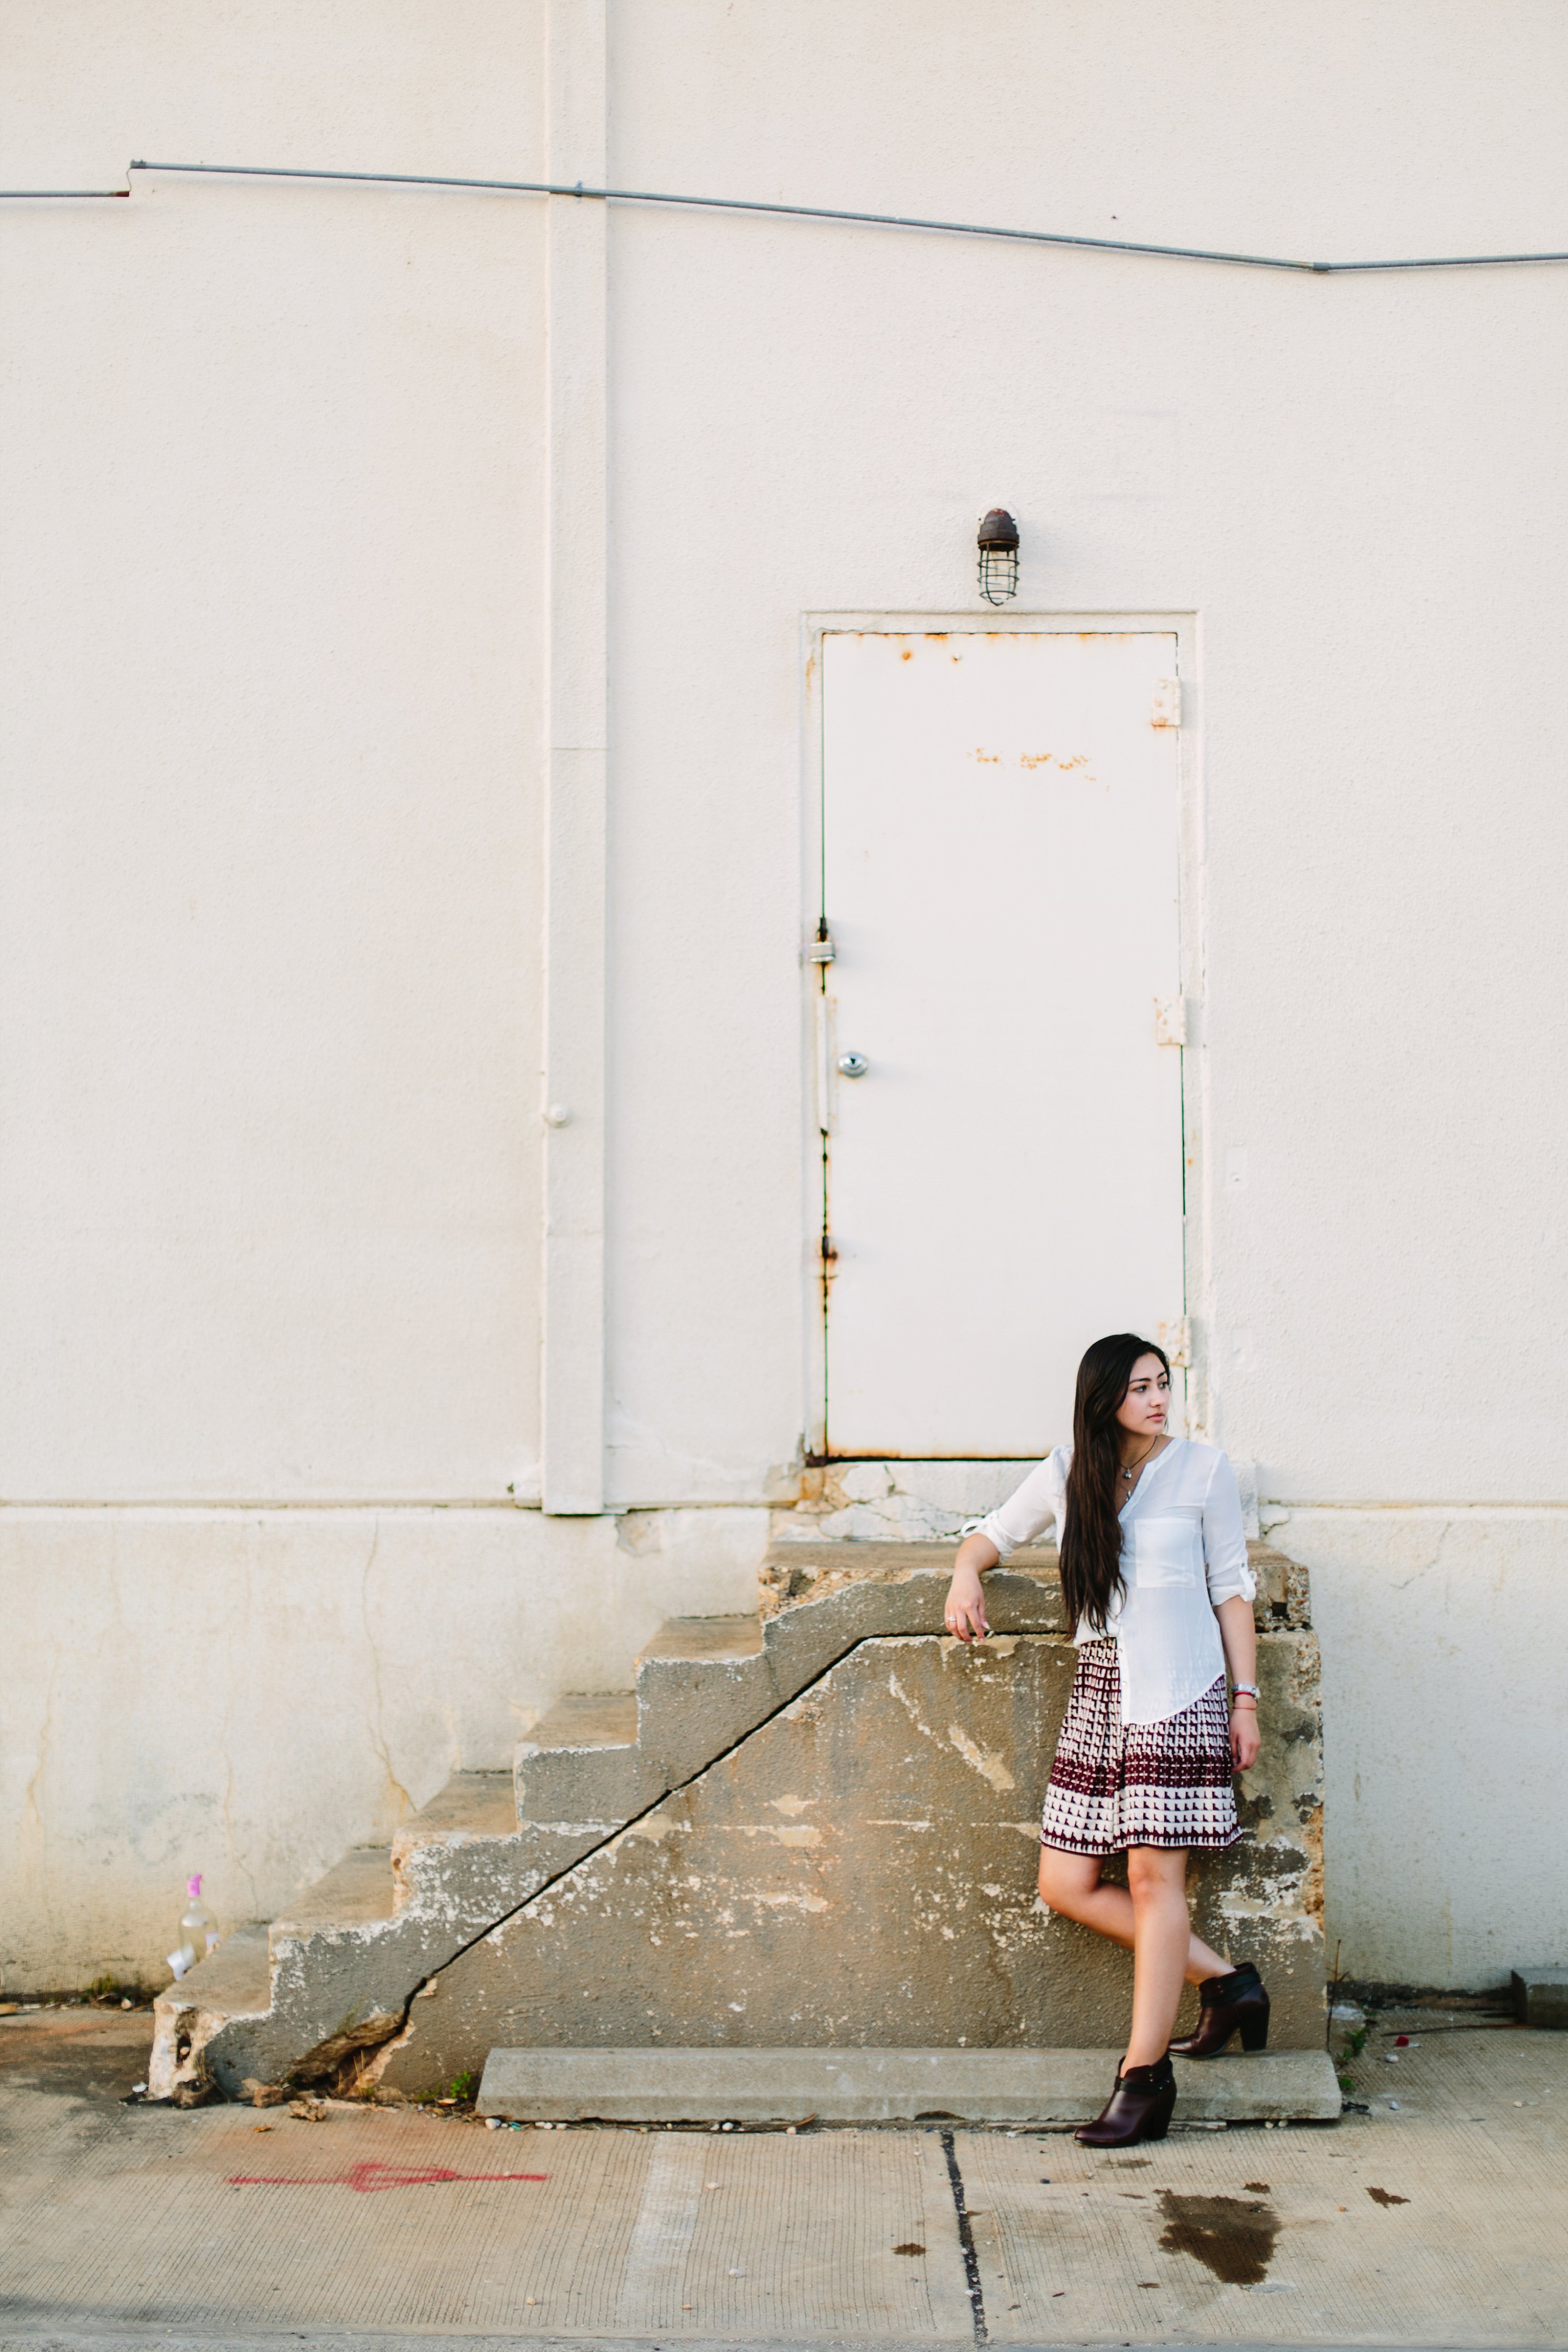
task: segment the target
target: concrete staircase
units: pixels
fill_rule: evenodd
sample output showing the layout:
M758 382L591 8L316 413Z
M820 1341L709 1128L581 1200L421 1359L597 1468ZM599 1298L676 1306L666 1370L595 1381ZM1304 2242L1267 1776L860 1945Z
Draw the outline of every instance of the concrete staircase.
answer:
M457 1954L754 1729L870 1633L939 1623L950 1558L932 1546L786 1545L764 1572L761 1607L755 1616L669 1621L640 1656L632 1692L563 1696L518 1748L513 1772L458 1772L389 1844L352 1848L274 1922L246 1925L158 2000L149 2095L183 2101L239 2094L245 2082L352 2084L376 2050L402 2030L412 1999ZM1051 1554L992 1584L997 1622L1061 1623Z
M669 1621L639 1657L632 1692L564 1696L519 1747L513 1772L460 1772L385 1845L353 1848L274 1922L245 1927L159 2000L149 2095L186 2104L285 2084L362 2088L408 2032L413 2006L455 1961L575 1871L757 1735L864 1643L939 1635L951 1557L948 1547L860 1543L819 1546L798 1540L777 1546L764 1569L758 1612L747 1617ZM1023 1553L987 1582L989 1619L997 1634L1064 1635L1053 1552ZM1305 1571L1258 1547L1260 1626L1301 1629L1307 1619Z

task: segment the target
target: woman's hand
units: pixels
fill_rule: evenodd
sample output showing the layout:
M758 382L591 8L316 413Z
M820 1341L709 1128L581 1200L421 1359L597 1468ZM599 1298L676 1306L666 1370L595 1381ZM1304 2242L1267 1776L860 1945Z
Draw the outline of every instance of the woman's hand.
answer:
M954 1574L945 1605L945 1623L948 1633L963 1642L985 1638L988 1633L980 1577L972 1570L958 1569Z
M986 1537L973 1534L960 1546L944 1611L946 1633L965 1643L987 1637L989 1630L986 1616L981 1580L982 1571L998 1564L1000 1554Z
M1236 1770L1246 1770L1256 1761L1260 1745L1256 1698L1257 1669L1256 1633L1252 1602L1242 1596L1230 1596L1215 1607L1229 1677L1233 1687L1245 1688L1249 1696L1233 1697L1229 1728L1229 1745Z

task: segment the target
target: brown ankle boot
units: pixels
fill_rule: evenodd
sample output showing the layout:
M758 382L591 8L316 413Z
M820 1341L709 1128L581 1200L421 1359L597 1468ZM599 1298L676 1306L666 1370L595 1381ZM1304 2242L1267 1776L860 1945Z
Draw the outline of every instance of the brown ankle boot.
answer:
M1113 2095L1098 2119L1077 2129L1074 2140L1092 2147L1113 2147L1166 2137L1177 2093L1173 2071L1168 2054L1152 2065L1119 2068Z
M1239 2031L1244 2051L1254 2052L1266 2048L1270 2000L1254 1964L1245 1962L1229 1974L1203 1981L1199 1987L1200 2018L1194 2033L1171 2042L1171 2052L1190 2058L1210 2058L1218 2054Z

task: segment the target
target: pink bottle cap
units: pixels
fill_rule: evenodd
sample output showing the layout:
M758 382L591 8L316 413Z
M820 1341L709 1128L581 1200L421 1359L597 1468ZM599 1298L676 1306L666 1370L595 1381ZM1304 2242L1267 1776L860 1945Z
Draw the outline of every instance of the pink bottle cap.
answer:
M188 1895L199 1898L202 1891L202 1874L197 1874L188 1878L187 1888Z

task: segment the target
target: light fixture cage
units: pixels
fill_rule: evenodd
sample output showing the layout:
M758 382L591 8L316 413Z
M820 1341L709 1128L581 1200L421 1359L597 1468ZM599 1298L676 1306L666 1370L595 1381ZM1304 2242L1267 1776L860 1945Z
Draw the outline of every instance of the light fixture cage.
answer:
M979 593L989 604L999 606L1016 595L1019 583L1019 532L1015 520L1006 509L990 509L980 521L977 536Z

